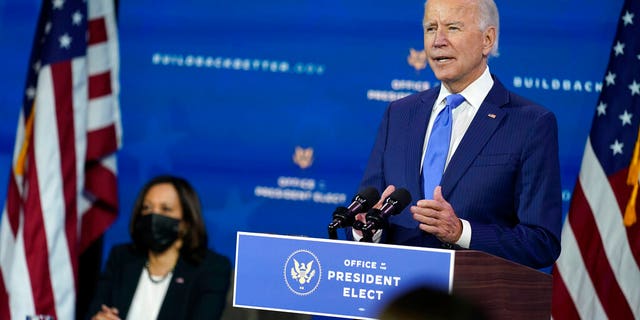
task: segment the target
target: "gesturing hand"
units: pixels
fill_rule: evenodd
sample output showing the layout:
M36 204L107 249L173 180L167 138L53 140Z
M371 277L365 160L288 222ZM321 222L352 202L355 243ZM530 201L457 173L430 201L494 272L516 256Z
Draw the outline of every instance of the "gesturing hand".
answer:
M458 241L462 233L462 223L455 213L451 205L443 198L441 188L439 185L434 189L433 200L419 200L416 205L410 208L413 218L420 223L419 227L420 229L437 237L440 241L453 244Z

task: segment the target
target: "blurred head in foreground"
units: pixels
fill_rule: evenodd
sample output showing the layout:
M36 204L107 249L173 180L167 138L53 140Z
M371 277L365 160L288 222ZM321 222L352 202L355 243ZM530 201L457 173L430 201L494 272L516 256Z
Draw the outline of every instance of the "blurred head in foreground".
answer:
M457 296L451 295L446 292L427 287L419 287L402 294L397 297L384 308L378 318L381 320L443 320L447 319L456 320L483 320L488 319L480 308L468 301Z

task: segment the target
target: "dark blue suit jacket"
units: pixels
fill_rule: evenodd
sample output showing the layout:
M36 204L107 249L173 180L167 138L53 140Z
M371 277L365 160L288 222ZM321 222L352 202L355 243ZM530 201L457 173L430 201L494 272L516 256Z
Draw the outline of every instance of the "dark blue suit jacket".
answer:
M229 259L208 249L203 261L199 264L195 264L180 257L175 267L171 281L158 315L158 319L219 319L225 307L227 292L230 286L231 266ZM100 309L102 304L118 308L120 318L125 319L128 313L142 271L146 260L146 255L138 253L130 244L114 246L111 250L86 317L88 319L97 313Z
M472 231L470 249L484 251L535 268L550 266L559 255L562 209L558 151L557 121L552 112L507 90L495 77L494 85L483 102L445 170L441 183L444 198L450 203L459 217L470 222ZM375 186L380 192L389 185L408 189L413 197L412 205L424 197L420 166L425 135L431 111L441 87L437 87L414 94L391 103L384 116L360 187ZM442 248L443 244L433 236L420 230L407 207L401 214L391 217L383 238L384 243Z

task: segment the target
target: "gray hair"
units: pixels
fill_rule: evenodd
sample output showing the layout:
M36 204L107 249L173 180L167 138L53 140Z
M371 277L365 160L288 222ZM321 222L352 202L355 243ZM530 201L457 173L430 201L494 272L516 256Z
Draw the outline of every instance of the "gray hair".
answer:
M499 22L500 24L498 10L494 0L480 0L478 4L480 15L479 27L483 31L487 30L491 26L495 27L496 31L496 37L495 42L490 52L490 55L496 57L499 55L498 49L499 39L499 29L500 31Z

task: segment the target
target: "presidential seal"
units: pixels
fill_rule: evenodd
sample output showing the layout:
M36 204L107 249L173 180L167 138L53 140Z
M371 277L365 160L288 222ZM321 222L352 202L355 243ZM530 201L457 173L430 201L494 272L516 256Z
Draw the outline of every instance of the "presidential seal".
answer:
M321 266L319 260L311 251L305 250L297 250L290 255L285 263L283 272L286 285L294 294L304 296L313 293L319 285L321 278Z

